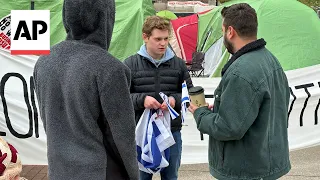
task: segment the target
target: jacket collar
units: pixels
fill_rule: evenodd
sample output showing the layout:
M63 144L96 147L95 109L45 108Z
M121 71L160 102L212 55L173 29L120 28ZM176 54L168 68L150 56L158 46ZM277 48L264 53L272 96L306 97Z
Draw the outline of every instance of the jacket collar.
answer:
M222 70L221 75L223 76L227 70L235 60L239 58L241 56L249 52L257 50L262 48L265 47L266 43L266 42L263 38L261 39L257 40L246 45L236 52L225 65Z
M161 63L157 65L148 58L139 54L137 55L140 56L141 59L148 62L149 63L157 67L157 69L160 65L163 66L161 65L168 66L169 66L171 62L169 60ZM170 60L174 58L175 57L171 58Z
M165 63L172 59L175 55L173 51L168 47L167 48L165 53L161 59L160 60L156 60L151 57L148 53L146 47L145 43L144 45L142 45L140 49L137 53L147 59L151 62L157 67L161 66L159 65Z

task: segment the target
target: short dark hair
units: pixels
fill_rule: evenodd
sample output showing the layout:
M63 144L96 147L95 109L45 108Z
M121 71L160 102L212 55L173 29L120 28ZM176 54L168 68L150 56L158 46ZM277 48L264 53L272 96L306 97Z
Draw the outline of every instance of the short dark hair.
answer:
M230 26L232 26L236 31L240 37L246 37L248 38L257 36L257 30L258 24L256 11L249 5L246 3L238 3L240 4L235 4L228 7L224 7L221 12L221 14L224 19L223 24L226 29Z

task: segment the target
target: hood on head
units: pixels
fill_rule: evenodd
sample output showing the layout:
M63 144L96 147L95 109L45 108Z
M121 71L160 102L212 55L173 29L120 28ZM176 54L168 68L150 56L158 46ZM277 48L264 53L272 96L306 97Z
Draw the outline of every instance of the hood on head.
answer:
M93 44L97 45L105 49L108 49L110 45L115 19L115 4L114 0L64 0L63 11L63 21L67 34L67 40L77 40L85 42L83 43Z

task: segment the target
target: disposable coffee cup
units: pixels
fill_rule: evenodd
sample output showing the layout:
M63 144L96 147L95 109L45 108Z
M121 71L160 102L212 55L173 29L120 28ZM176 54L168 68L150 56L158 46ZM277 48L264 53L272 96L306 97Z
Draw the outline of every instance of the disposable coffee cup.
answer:
M196 86L189 89L189 94L191 101L194 105L199 106L197 107L207 106L205 99L204 93L204 89L200 86Z
M204 89L200 86L196 86L189 89L189 95L191 102L192 103L197 106L200 107L205 106L207 105L205 99L204 93ZM200 139L203 140L204 140L204 138L203 133L200 133Z

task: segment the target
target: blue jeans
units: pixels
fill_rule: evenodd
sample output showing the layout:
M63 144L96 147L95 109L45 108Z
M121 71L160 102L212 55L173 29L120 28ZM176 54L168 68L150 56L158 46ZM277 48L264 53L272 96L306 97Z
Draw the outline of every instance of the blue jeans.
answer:
M175 141L176 143L172 146L170 147L170 151L169 166L165 168L160 172L161 178L161 180L177 180L178 176L178 170L180 166L181 161L182 145L181 132L179 131L175 131L177 132L172 133ZM142 171L140 171L140 180L152 180L152 174L146 173Z

